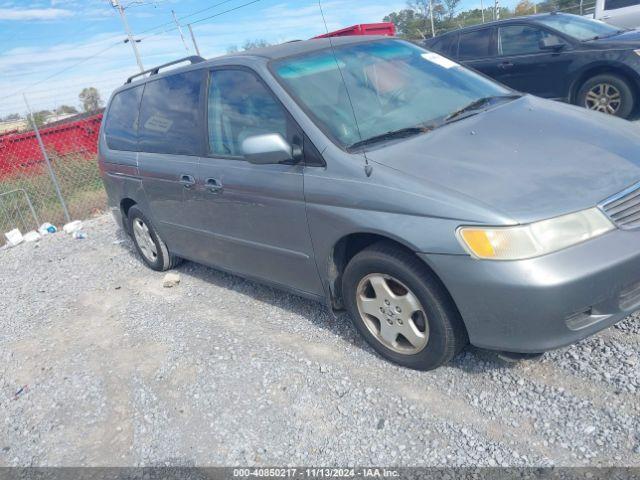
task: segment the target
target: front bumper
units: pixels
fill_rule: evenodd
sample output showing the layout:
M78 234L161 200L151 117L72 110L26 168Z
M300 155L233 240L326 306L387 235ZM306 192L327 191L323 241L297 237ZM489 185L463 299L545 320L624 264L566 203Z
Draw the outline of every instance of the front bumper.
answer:
M615 230L595 239L543 257L520 261L495 261L477 260L465 255L419 254L423 259L439 276L451 294L466 325L471 343L479 347L514 352L537 353L565 346L576 342L618 322L634 311L640 309L640 231L627 231Z

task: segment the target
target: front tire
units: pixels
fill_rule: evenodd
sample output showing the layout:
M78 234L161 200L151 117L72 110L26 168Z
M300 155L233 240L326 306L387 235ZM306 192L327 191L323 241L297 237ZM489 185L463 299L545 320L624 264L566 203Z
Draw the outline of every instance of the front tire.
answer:
M623 118L629 118L634 110L635 102L635 96L633 88L626 79L614 74L601 74L588 79L580 88L577 94L576 101L577 105L593 110Z
M418 258L411 254L386 243L377 243L355 255L345 269L342 281L343 300L356 329L377 352L390 361L415 370L431 370L449 362L469 341L461 318L452 300L438 279Z
M150 268L156 271L165 271L175 267L180 262L180 258L170 253L165 243L161 238L154 226L138 207L132 206L129 210L128 215L129 227L136 249L146 265Z

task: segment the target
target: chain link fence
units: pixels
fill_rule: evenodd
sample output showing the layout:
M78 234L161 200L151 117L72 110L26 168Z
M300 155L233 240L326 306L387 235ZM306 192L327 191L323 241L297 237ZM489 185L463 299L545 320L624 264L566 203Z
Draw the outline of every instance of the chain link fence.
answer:
M48 222L60 227L71 219L85 219L104 211L106 207L106 195L99 173L97 161L97 141L103 112L98 111L83 114L71 115L66 118L40 125L37 117L26 115L26 125L14 131L0 133L0 246L5 243L4 233L18 227L22 233L37 229L41 222Z

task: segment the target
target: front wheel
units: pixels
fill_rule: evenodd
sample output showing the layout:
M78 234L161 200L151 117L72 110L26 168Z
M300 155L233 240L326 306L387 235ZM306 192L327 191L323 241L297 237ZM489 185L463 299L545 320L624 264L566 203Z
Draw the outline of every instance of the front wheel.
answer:
M634 109L635 97L633 89L627 80L617 75L611 74L603 74L592 77L582 85L577 94L576 100L578 105L588 109L624 118L629 118Z
M403 366L419 370L431 370L451 360L469 341L461 318L452 300L437 278L412 254L384 243L378 243L355 255L346 268L343 276L342 287L344 303L357 330L376 351L386 358Z

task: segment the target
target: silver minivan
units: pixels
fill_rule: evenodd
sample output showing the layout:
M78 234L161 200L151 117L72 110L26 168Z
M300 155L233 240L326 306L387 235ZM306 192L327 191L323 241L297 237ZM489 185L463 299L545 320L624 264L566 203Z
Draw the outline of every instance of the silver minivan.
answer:
M375 350L388 359L411 368L429 370L448 361L467 344L505 352L534 354L570 344L612 325L640 307L640 131L630 123L604 115L514 92L441 56L396 38L347 37L296 42L208 60L190 56L187 66L165 70L164 66L129 79L110 99L99 139L99 161L113 214L133 239L143 261L154 270L163 271L186 259L261 281L328 304L332 312L346 308L359 332Z

